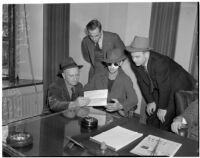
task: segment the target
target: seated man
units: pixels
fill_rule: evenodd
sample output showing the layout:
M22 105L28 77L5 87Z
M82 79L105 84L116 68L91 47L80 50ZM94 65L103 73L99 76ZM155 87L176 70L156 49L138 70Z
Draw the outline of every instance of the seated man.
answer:
M93 90L108 89L108 97L107 102L108 100L108 105L106 110L110 112L115 112L116 115L121 116L127 116L127 114L133 106L137 105L138 100L134 89L133 88L133 84L131 80L124 72L121 68L123 61L126 57L121 49L117 48L107 52L107 58L102 60L103 63L106 64L107 70L107 72L97 73L93 76L91 80L85 85L84 89L85 91L89 90Z
M89 99L81 97L82 95L83 97L83 87L81 83L79 81L80 74L80 70L78 70L84 66L80 65L77 65L71 57L69 57L60 65L60 69L57 76L58 76L56 82L52 83L49 88L48 91L48 104L50 108L50 110L54 112L58 112L70 108L78 106L83 106L89 103Z
M198 141L198 127L199 123L198 116L198 99L196 100L191 103L190 104L185 110L184 113L179 116L178 116L174 119L172 125L171 123L171 127L172 131L176 133L177 134L179 134L178 130L181 128L182 124L188 124L188 137L190 138Z

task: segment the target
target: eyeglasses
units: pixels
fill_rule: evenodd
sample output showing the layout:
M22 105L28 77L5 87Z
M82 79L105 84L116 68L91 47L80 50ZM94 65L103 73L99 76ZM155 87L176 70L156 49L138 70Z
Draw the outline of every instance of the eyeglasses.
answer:
M107 63L107 66L115 65L113 66L117 67L121 64L117 63Z

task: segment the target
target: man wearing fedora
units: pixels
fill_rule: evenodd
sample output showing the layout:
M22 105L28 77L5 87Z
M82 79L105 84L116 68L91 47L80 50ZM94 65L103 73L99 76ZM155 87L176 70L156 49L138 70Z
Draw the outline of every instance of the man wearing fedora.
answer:
M80 74L80 70L78 70L84 66L80 65L77 65L71 57L69 57L61 64L60 65L60 69L57 75L58 78L57 78L56 82L52 83L49 88L48 91L48 104L50 108L51 111L56 112L68 109L68 108L72 108L76 106L83 106L89 103L89 100L86 98L80 96L83 96L83 87L81 83L79 81Z
M102 64L101 60L105 58L106 54L106 52L110 50L115 48L119 48L123 50L125 50L125 46L121 39L120 38L116 33L105 31L102 30L102 26L100 22L96 19L92 19L86 26L86 31L87 35L83 38L81 46L83 56L86 61L91 64L90 70L89 73L89 81L95 73L104 72L105 72L107 68Z
M102 59L102 62L106 65L107 69L107 73L96 73L89 82L85 85L84 90L91 90L108 89L108 97L107 102L108 100L108 105L105 109L109 112L113 112L118 116L127 116L129 111L133 108L133 106L137 105L138 100L134 89L133 88L133 84L131 80L124 72L121 68L121 66L126 57L124 54L124 51L118 48L116 49L110 50L107 54L106 59Z
M129 45L126 49L130 54L132 58L133 64L131 65L134 72L136 74L137 80L143 95L147 103L146 109L147 115L148 113L147 120L147 124L166 130L170 130L170 126L172 122L174 117L176 116L175 111L175 93L179 90L192 90L195 86L195 79L177 63L173 60L166 56L158 53L152 50L149 45L149 39L144 37L136 36L130 46Z

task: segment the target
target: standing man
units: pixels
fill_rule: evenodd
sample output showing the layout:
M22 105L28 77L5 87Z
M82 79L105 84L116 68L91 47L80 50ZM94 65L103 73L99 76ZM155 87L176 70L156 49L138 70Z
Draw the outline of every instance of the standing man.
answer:
M108 50L109 51L115 48L119 48L123 50L125 49L124 43L122 41L119 36L115 33L107 32L108 31L103 31L102 28L101 23L96 19L92 19L86 26L87 36L83 38L81 46L83 56L85 60L91 64L91 67L89 73L89 81L95 73L102 72L106 72L106 68L107 69L102 63L101 60L106 58L105 57Z
M68 109L69 108L73 108L77 106L83 106L89 103L89 100L86 98L80 97L83 96L83 87L81 83L79 81L80 74L80 70L78 70L84 66L80 65L77 65L71 57L69 57L61 64L60 65L60 69L57 76L58 76L56 82L52 83L49 88L48 91L48 107L49 105L51 111L56 112L57 112Z
M129 47L127 47L127 51L131 53L133 64L132 68L136 75L138 83L140 87L144 97L147 103L146 111L148 115L147 119L147 123L155 127L160 128L166 130L170 130L170 126L175 116L175 92L179 90L192 90L195 86L196 80L177 63L168 57L155 52L150 48L149 44L149 40L148 38L136 36L133 41Z

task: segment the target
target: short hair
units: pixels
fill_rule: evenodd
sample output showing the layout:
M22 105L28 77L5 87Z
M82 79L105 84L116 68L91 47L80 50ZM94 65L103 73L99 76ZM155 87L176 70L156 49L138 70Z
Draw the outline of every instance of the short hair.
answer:
M96 19L94 19L90 21L86 26L87 31L90 30L96 30L94 29L99 28L99 31L101 31L102 27L101 23Z

